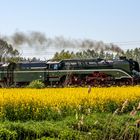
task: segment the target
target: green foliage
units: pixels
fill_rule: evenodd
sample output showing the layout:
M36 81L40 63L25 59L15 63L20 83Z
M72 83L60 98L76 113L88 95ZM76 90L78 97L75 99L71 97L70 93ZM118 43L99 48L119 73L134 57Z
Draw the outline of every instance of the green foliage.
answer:
M60 121L42 121L38 122L34 121L20 122L11 122L7 121L3 122L0 122L0 139L3 140L28 140L35 140L33 139L40 140L47 140L45 139L52 140L60 140L58 139L65 140L106 140L111 139L115 140L134 139L139 139L140 137L140 132L139 127L135 126L135 122L139 117L140 116L136 116L132 118L129 114L121 115L116 115L104 113L95 113L88 115L78 114L78 118L77 119L74 115L65 118Z
M7 58L7 62L11 63L15 63L19 62L21 58L19 57L14 56L14 57Z
M39 80L35 80L31 82L27 87L29 88L33 88L40 89L45 88L45 84Z
M14 131L9 130L5 128L1 128L3 129L0 129L0 140L16 140L17 136L17 133Z
M80 133L75 131L71 129L70 129L64 125L63 127L54 123L55 122L46 122L48 121L42 122L36 122L30 121L25 123L19 122L16 123L8 122L4 124L6 125L2 126L1 124L0 128L3 127L2 130L6 130L2 136L1 134L1 138L2 140L6 137L7 138L9 138L9 133L7 132L16 132L17 134L18 135L14 135L17 137L17 140L25 140L30 139L28 140L41 139L43 140L48 139L64 139L64 140L68 139L70 140L79 138L77 134ZM10 139L7 140L14 140L14 137Z
M60 53L56 52L53 57L52 59L57 60L67 59L71 59L75 57L74 53L72 52L67 51L63 50L62 50Z
M1 39L0 40L0 61L8 61L8 63L11 58L15 60L16 59L17 61L17 58L13 58L19 56L19 54L18 50L17 50L12 47L13 46L9 44L5 41Z
M52 59L56 60L69 59L85 59L94 58L98 58L113 59L115 57L120 57L118 56L122 53L113 54L113 52L109 53L110 52L104 52L103 50L97 51L96 51L93 49L88 49L86 50L73 53L75 52L73 52L62 50L60 53L58 52L55 53Z
M134 49L128 49L125 54L126 57L130 59L132 59L138 62L139 64L140 62L140 54L139 56L140 52L140 48L136 48Z
M132 59L139 62L140 64L140 48L136 48L134 49L129 49L124 52L119 52L119 51L114 53L114 50L106 51L100 50L88 49L83 51L75 52L76 53L72 52L63 50L59 53L60 52L56 52L52 59L56 60L69 59L77 58L80 59L98 58L108 59L119 58L119 56L123 56L122 55L127 57L128 59Z

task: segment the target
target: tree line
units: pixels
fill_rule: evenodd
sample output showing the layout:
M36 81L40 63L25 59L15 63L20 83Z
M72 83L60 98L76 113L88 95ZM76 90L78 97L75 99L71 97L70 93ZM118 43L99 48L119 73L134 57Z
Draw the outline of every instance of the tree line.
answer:
M53 57L52 59L55 60L70 59L83 59L98 58L106 59L108 60L113 59L117 59L121 56L126 56L126 58L135 60L136 61L140 64L140 48L136 48L134 49L128 49L128 50L124 52L120 52L104 51L103 50L97 51L93 49L89 49L77 52L72 52L64 50L63 50L60 52L56 52Z

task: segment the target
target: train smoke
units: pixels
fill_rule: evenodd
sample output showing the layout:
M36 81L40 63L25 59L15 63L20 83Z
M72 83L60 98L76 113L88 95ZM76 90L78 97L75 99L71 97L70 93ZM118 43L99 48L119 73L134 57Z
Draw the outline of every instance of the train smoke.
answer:
M48 47L52 47L52 46L56 48L57 49L67 49L71 48L80 49L92 49L96 51L101 51L99 50L106 51L110 51L120 53L124 52L123 51L120 47L111 43L107 44L102 42L103 41L96 41L88 39L81 40L79 39L67 39L61 36L53 38L47 38L45 34L41 32L37 32L33 31L34 32L23 33L25 32L15 32L13 35L9 36L3 36L2 39L3 39L9 43L10 43L15 47L19 47L23 45L27 45L32 47L36 47L37 49L41 48L42 49L47 49ZM43 46L43 48L41 47L39 46Z
M4 39L7 39L5 40L9 42L14 46L19 46L27 44L29 46L35 46L46 45L48 43L49 39L47 39L44 33L38 32L31 32L27 33L21 32L15 32L13 35L4 37Z

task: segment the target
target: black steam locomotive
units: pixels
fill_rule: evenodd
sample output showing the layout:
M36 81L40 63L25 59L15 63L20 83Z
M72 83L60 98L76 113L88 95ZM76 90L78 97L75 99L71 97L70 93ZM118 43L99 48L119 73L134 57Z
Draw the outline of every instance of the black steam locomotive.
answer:
M75 86L84 86L88 85L95 86L106 86L119 85L117 86L125 85L129 85L138 84L140 79L139 66L138 62L134 61L135 60L129 59L129 60L124 57L119 58L121 59L108 60L100 59L72 59L57 61L52 61L50 60L46 62L27 62L15 63L11 63L3 64L5 63L0 63L0 87L9 87L14 86L18 87L29 84L31 81L35 80L39 80L45 83L46 86L66 86L70 85Z

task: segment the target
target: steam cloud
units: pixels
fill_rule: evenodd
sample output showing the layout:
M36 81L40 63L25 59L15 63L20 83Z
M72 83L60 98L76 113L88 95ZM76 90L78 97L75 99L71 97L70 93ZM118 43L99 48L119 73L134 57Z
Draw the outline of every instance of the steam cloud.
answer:
M28 46L40 48L40 46L43 46L42 50L43 49L47 49L49 47L56 47L56 49L66 49L70 48L85 49L95 49L93 50L98 51L102 50L105 51L109 51L121 53L124 51L119 47L118 46L111 43L109 44L104 43L101 41L97 41L86 39L84 40L68 39L65 38L60 36L61 37L50 38L46 37L46 35L44 33L40 32L30 32L26 33L22 32L15 32L13 35L9 36L2 36L1 38L9 43L10 43L15 47L19 47L23 45L28 45Z

